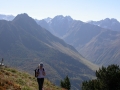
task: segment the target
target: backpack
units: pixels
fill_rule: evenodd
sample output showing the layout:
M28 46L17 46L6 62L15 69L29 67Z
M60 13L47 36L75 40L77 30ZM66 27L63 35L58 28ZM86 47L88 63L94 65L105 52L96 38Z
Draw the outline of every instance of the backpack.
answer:
M34 72L35 70L35 77L38 77L39 73L39 69L35 69ZM44 67L43 70L44 72Z
M39 73L39 69L37 69L33 70L35 71L35 77L38 77Z

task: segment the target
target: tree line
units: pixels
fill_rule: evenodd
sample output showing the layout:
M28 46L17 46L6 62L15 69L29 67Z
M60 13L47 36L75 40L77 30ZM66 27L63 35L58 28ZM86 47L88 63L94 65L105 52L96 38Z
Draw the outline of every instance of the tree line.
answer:
M96 73L96 79L91 80L87 81L84 81L82 84L82 90L120 90L120 69L118 65L111 64L113 65L109 65L108 67L103 67L101 68L97 71L96 71L95 75Z
M91 80L87 81L83 81L82 84L82 88L81 86L82 90L120 90L120 69L119 65L111 64L113 65L109 65L108 67L101 66L103 67L99 68L99 70L96 70L95 75L96 75L96 79ZM63 88L68 89L66 90L70 90L71 86L71 84L68 76L67 76L63 79L65 80L61 80L60 86Z

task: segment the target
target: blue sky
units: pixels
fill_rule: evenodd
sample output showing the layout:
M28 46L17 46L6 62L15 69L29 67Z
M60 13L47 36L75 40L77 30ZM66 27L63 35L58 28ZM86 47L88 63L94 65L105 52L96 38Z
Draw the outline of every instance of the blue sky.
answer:
M49 17L53 18L53 17L57 15L70 16L74 19L83 21L85 22L91 20L97 21L102 19L109 18L116 18L119 22L120 20L120 0L0 0L0 14L4 14L8 15L11 14L15 16L18 14L22 13L26 13L30 16L37 19L41 19Z

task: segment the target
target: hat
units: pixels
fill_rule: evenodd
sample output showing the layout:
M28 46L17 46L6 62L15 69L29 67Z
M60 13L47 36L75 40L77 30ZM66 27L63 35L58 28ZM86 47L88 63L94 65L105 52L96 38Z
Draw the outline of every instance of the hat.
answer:
M40 64L41 67L43 67L43 64Z
M43 63L42 62L38 65L42 67L43 67Z

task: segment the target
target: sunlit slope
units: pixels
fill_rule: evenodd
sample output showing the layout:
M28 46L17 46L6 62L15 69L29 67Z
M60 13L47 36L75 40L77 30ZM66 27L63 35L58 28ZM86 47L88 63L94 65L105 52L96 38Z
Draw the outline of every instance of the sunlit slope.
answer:
M37 81L35 77L30 75L31 74L25 73L27 72L20 71L16 69L6 67L4 68L0 68L0 90L5 90L9 89L14 90L36 90L38 89L38 85ZM49 81L46 79L45 78L44 87L45 90L48 89L57 90L61 90L61 88L54 85Z

